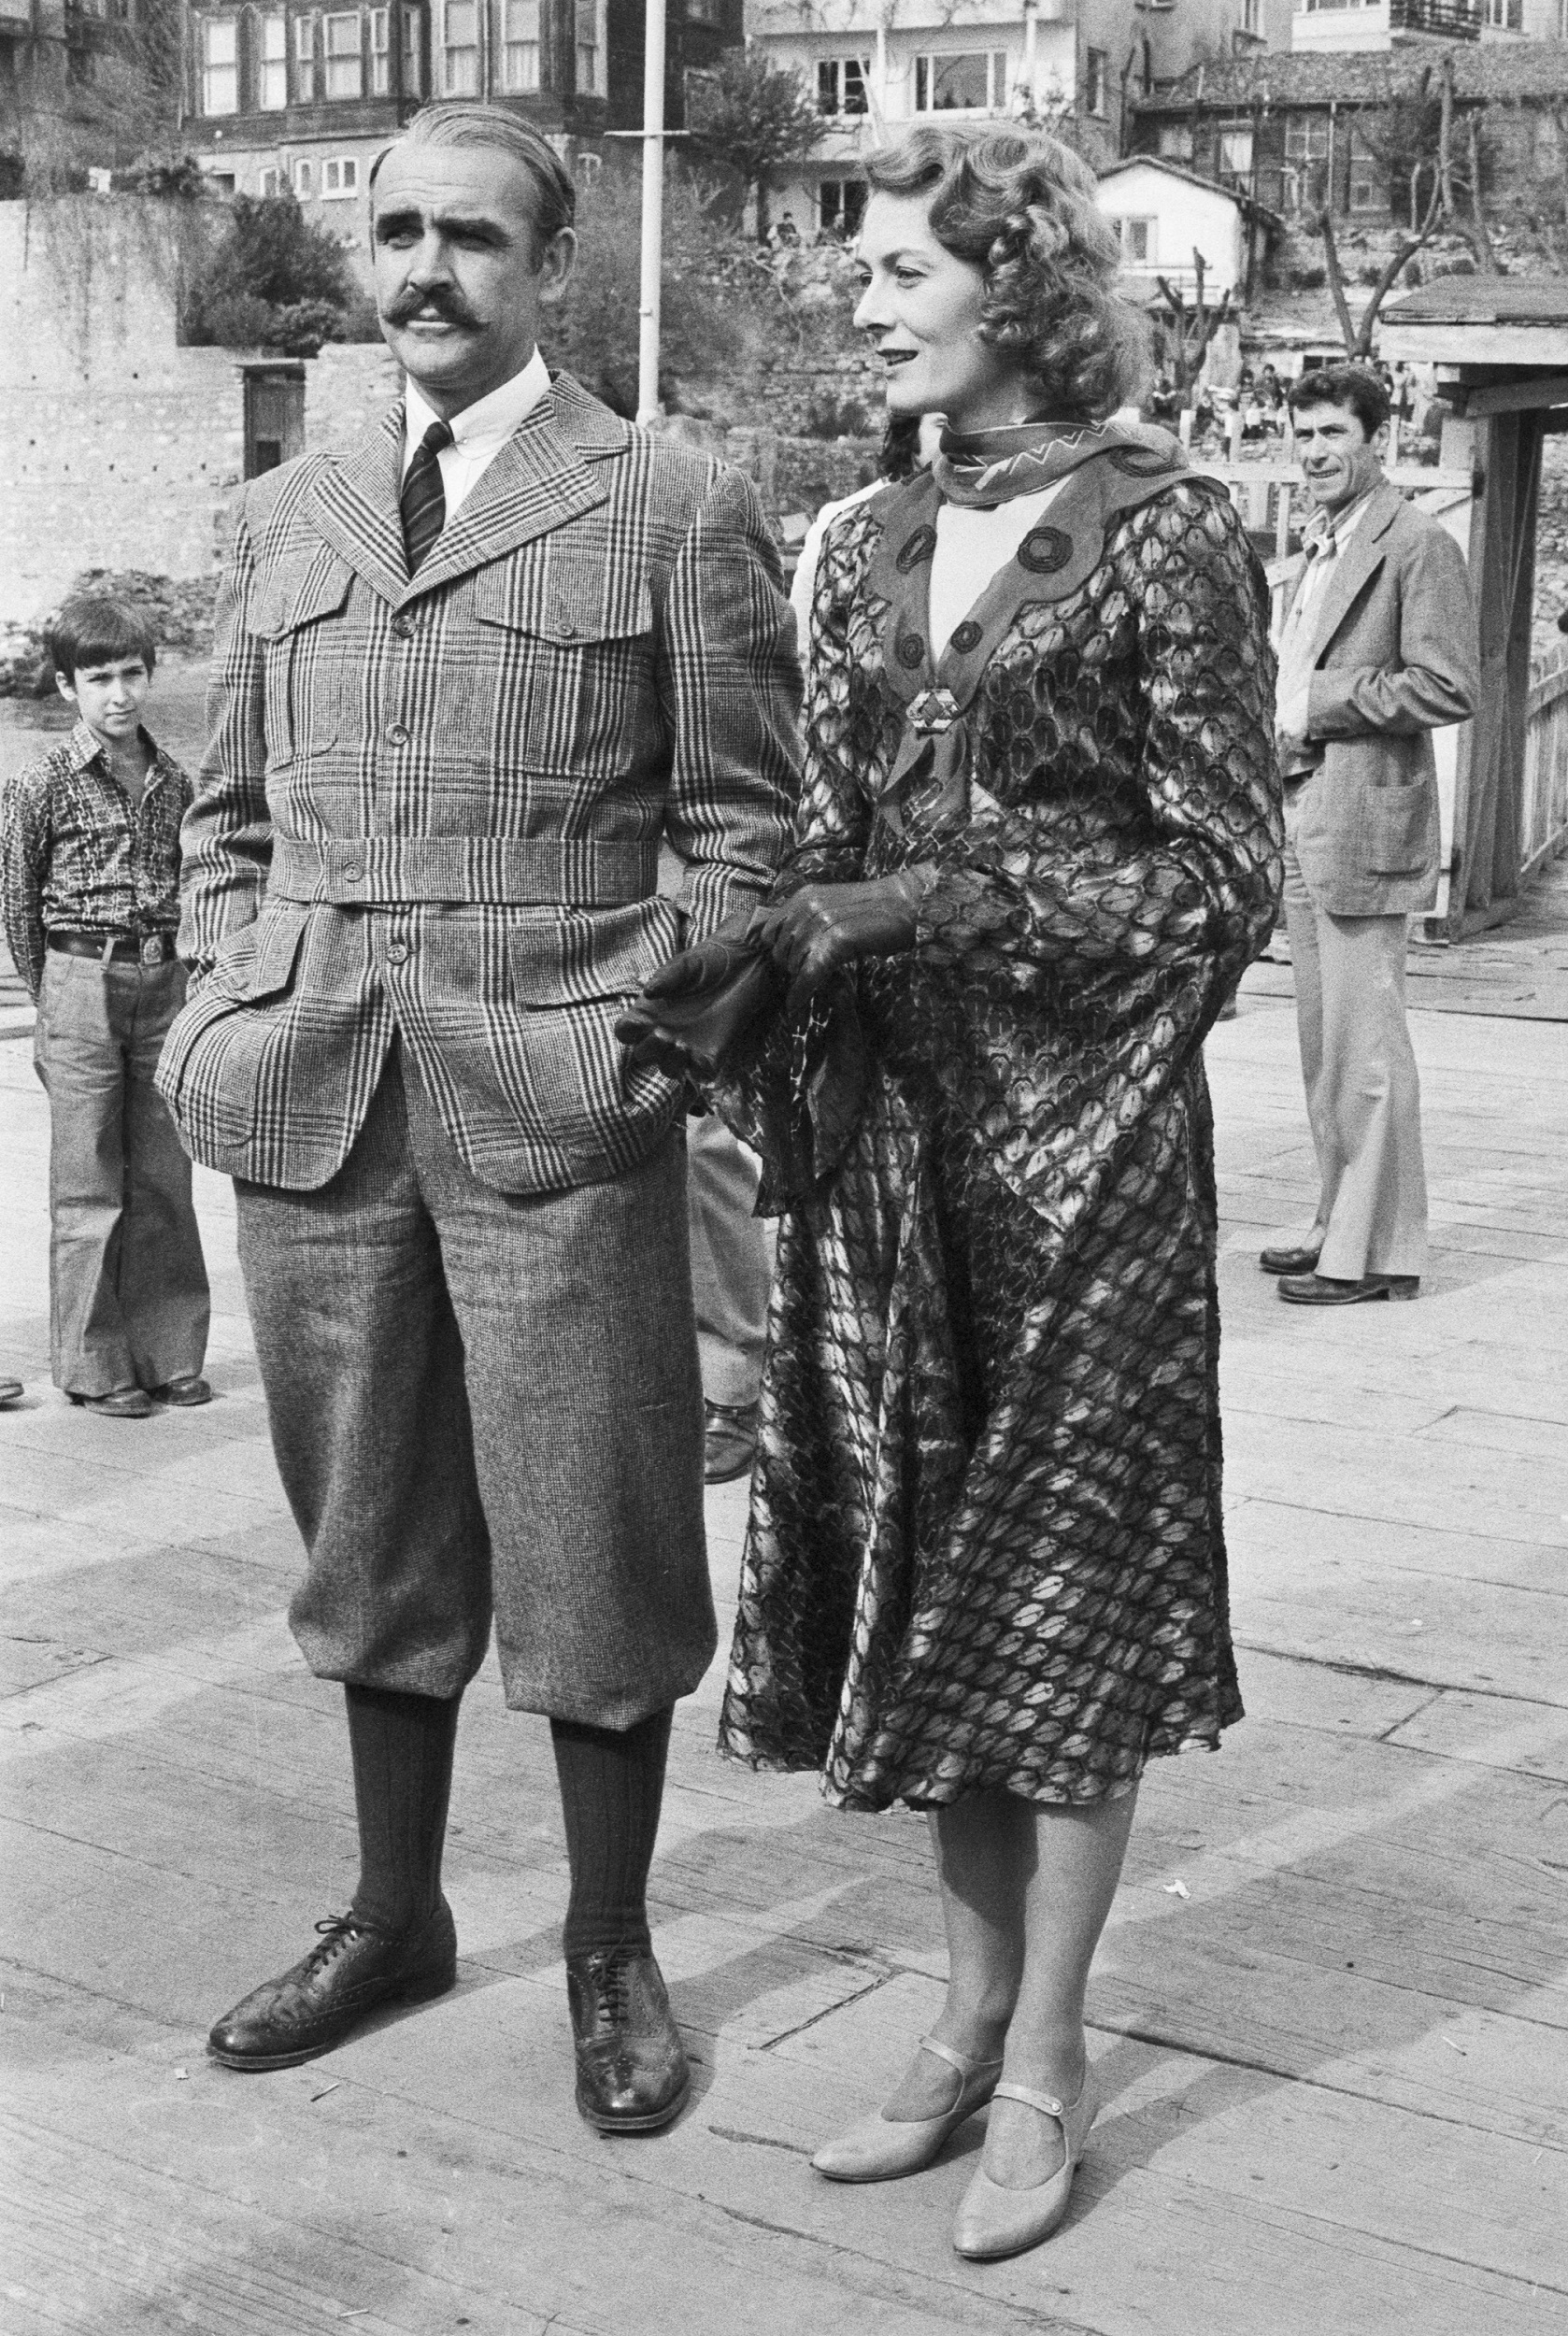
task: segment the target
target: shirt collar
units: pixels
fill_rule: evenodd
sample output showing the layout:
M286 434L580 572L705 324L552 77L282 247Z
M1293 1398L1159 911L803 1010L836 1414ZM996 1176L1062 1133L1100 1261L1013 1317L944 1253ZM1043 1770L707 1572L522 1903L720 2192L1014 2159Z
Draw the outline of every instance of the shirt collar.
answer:
M489 461L550 391L550 376L537 347L523 369L466 408L448 419L455 449L464 459ZM405 463L437 418L412 379L406 384Z
M1327 546L1330 537L1335 551L1343 547L1362 519L1376 489L1370 488L1352 505L1334 513L1320 509L1316 510L1303 530L1304 548L1310 544L1315 553L1319 546Z
M82 771L105 754L102 743L84 719L78 719L72 730L68 747L74 768ZM150 787L159 779L169 775L176 766L142 724L138 734L152 757L147 776ZM107 761L105 757L104 769L108 772Z

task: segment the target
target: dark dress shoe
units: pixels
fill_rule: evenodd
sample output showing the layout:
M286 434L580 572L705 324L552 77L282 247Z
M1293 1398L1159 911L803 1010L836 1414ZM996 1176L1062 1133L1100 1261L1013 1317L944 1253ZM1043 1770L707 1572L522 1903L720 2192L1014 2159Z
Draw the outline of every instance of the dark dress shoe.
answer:
M1280 1280L1277 1294L1289 1303L1319 1305L1342 1305L1384 1299L1415 1300L1419 1290L1419 1277L1412 1275L1369 1275L1354 1280L1322 1276L1314 1273Z
M9 1405L19 1401L24 1393L24 1386L21 1381L9 1378L0 1379L0 1406Z
M602 2133L643 2134L662 2129L678 2115L690 2088L690 2069L658 1965L650 1952L615 1948L567 1959L568 1992L577 2058L577 2103L583 2117Z
M188 1375L174 1379L152 1389L154 1400L175 1407L194 1407L207 1403L212 1400L212 1390L208 1382L201 1375Z
M456 1939L452 1915L444 1898L435 1914L415 1931L392 1932L361 1921L351 1914L316 1924L321 1942L298 1964L253 1991L219 2021L209 2033L208 2053L225 2067L250 2072L292 2067L336 2047L371 2014L388 2003L420 2003L449 1990L456 1980Z
M1312 1274L1318 1262L1319 1250L1305 1246L1281 1246L1265 1248L1261 1252L1259 1261L1262 1271L1275 1275L1303 1275Z
M96 1415L118 1418L143 1418L150 1416L153 1409L151 1398L144 1389L135 1385L96 1397L72 1393L70 1400L73 1403Z
M710 1401L706 1406L705 1483L713 1484L730 1482L750 1471L757 1441L760 1406L755 1402L745 1407L723 1406Z

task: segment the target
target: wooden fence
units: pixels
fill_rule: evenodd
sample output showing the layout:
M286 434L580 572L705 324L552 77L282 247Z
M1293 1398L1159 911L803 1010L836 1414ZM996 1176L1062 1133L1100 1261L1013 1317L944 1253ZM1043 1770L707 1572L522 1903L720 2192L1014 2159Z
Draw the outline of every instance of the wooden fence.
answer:
M1552 857L1568 850L1568 645L1567 641L1535 664L1528 695L1520 811L1520 886Z

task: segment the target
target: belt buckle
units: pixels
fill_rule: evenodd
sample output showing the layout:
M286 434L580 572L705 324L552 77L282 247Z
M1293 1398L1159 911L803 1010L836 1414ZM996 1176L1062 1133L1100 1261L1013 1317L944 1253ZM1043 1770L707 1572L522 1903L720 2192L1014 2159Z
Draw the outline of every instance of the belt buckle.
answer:
M162 962L164 955L164 935L143 936L139 946L139 959L142 966L152 966Z

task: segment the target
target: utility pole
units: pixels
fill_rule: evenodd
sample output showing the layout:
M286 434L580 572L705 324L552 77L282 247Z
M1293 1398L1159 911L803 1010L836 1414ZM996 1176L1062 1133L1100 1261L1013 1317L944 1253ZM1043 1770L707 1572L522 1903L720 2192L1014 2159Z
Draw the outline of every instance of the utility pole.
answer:
M646 6L638 405L636 420L642 425L656 420L659 410L659 373L661 321L662 237L665 59L665 0L648 0Z

